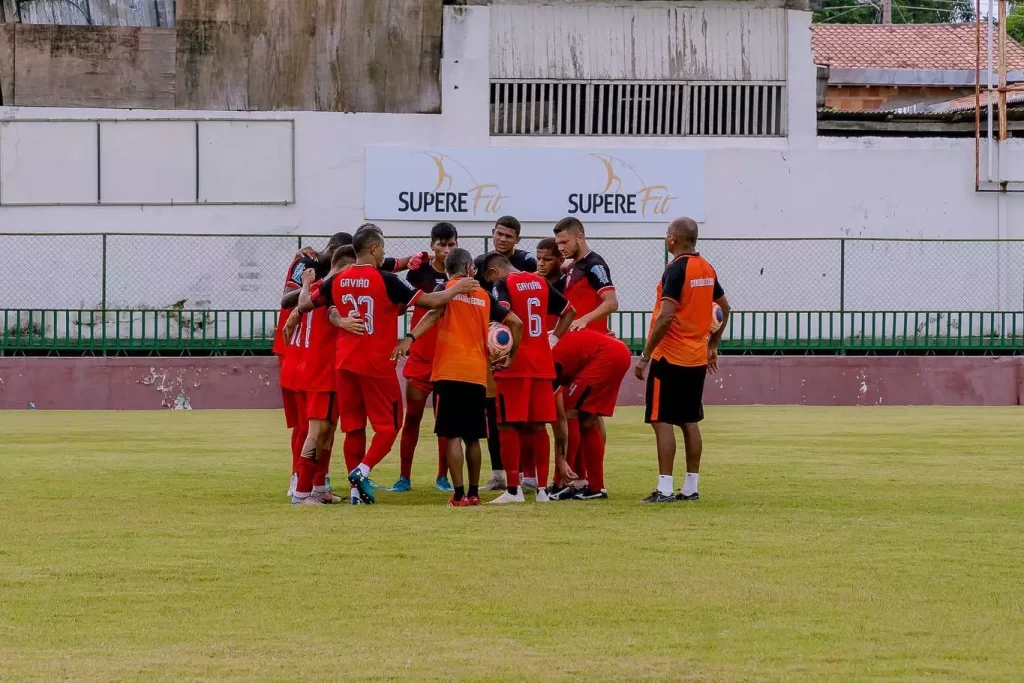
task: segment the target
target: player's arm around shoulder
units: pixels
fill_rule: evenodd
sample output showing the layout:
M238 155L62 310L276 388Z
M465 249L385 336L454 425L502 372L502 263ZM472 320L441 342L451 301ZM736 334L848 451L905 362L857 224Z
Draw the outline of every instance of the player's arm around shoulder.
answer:
M445 307L440 308L431 310L419 320L415 328L408 332L403 340L402 339L392 352L391 356L391 360L397 360L407 357L413 344L440 321L444 313Z
M416 299L415 305L423 308L436 309L444 307L453 299L460 294L464 295L480 288L479 284L473 278L467 277L459 279L455 284L443 290L422 295Z

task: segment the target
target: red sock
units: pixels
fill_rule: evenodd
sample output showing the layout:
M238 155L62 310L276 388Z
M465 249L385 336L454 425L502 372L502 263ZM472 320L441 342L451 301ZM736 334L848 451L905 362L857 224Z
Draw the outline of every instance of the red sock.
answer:
M359 430L346 433L343 448L346 470L346 474L351 472L361 463L366 451L366 434L365 430Z
M500 443L500 449L502 461L502 465L505 471L507 483L509 487L518 487L520 483L519 472L520 474L520 434L514 429L502 429L499 431Z
M521 467L524 477L537 478L537 470L535 461L533 433L526 435L521 435L520 439L522 456L521 461Z
M393 430L379 431L375 432L368 450L361 463L366 465L372 469L384 459L390 452L399 434L398 430Z
M299 465L298 478L296 489L296 493L311 493L317 464L312 458L301 457Z
M332 446L322 450L316 462L316 467L313 479L313 486L326 486L326 478L329 473L330 464L332 453Z
M579 477L583 477L581 458L579 457L581 441L580 427L578 419L574 418L568 418L567 423L568 439L566 459L569 466Z
M299 472L302 449L307 435L307 428L294 427L291 431L291 437L290 441L292 457L292 473L296 474Z
M438 465L437 476L438 478L447 477L448 473L447 451L448 443L448 439L443 437L438 437L437 441L438 445Z
M411 470L417 444L419 438L421 421L425 406L425 401L409 401L406 419L401 433L400 450L400 477L411 478Z
M533 434L532 441L532 448L539 488L545 488L548 484L548 480L550 472L550 442L548 433L546 429L541 429Z
M582 440L582 451L585 461L589 488L593 491L599 491L605 488L604 477L604 466L605 444L600 432L599 426L596 421L590 425L583 428L581 436Z

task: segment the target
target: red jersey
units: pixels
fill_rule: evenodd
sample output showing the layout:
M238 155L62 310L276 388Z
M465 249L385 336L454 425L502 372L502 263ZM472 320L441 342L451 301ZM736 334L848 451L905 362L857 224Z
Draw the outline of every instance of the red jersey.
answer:
M549 313L545 317L545 331L552 332L556 327L561 314L556 315ZM548 282L552 290L557 292L564 297L565 277L563 276L557 280Z
M366 332L359 336L340 329L336 334L335 368L368 377L386 377L394 375L396 364L390 356L398 340L398 318L423 294L397 275L382 271L369 264L356 264L325 280L320 289L329 288L332 303L343 317L357 311L364 321Z
M310 296L318 307L302 316L301 324L296 330L290 343L299 349L299 353L295 376L298 389L307 392L327 392L335 390L335 381L334 360L337 328L330 323L328 310L334 304L330 297L330 292L322 280L314 283L310 289Z
M601 295L608 291L614 291L615 288L610 277L610 270L604 259L595 252L591 251L574 263L566 278L565 295L580 316L586 315L595 310L602 302ZM586 328L607 333L609 329L609 320L604 319L592 321Z
M321 264L317 261L308 258L304 256L298 256L290 263L284 284L284 288L298 290L302 287L301 275L308 268L314 268L318 278L324 277L329 271L329 264ZM292 309L281 308L273 342L273 353L280 356L285 354L289 342L283 338L283 328Z
M554 362L548 339L544 318L547 314L561 316L570 306L566 299L543 278L533 273L514 272L494 285L493 294L496 299L524 322L524 330L518 351L510 367L497 373L498 378L526 378L549 379L555 378Z
M621 355L624 349L628 355L628 350L623 342L602 331L597 331L588 328L566 333L553 348L554 361L557 369L559 384L568 384L586 368L598 366Z
M414 287L424 293L431 293L444 290L449 279L446 273L435 271L432 260L423 262L419 268L408 273L407 280ZM434 325L421 337L414 342L410 350L410 360L419 361L429 366L433 360L437 342L438 326ZM427 309L417 308L413 311L410 327L411 331L427 313Z
M308 315L302 315L290 338L286 341L284 350L280 353L282 357L279 381L281 387L293 391L303 391L299 377L298 369L302 359L302 349L299 342L304 336L304 332ZM286 320L290 310L286 310L282 317Z

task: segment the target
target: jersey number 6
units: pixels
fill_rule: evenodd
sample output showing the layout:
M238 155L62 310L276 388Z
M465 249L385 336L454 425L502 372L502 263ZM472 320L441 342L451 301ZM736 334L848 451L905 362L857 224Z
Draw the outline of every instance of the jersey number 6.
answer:
M527 299L528 322L529 326L528 331L529 336L534 338L539 337L543 334L544 321L542 316L534 311L541 308L542 303L539 298L534 297Z

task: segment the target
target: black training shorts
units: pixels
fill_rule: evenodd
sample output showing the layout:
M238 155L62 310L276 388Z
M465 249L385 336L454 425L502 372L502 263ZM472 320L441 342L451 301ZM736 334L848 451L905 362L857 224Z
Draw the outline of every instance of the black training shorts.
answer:
M434 382L435 404L435 434L440 437L449 438L460 438L467 441L477 441L486 438L488 434L485 408L486 398L486 386L464 382L443 380Z
M702 399L707 366L690 367L674 365L663 359L651 361L646 386L646 403L645 422L649 424L653 422L664 423L680 426L687 424L699 423L704 417Z

